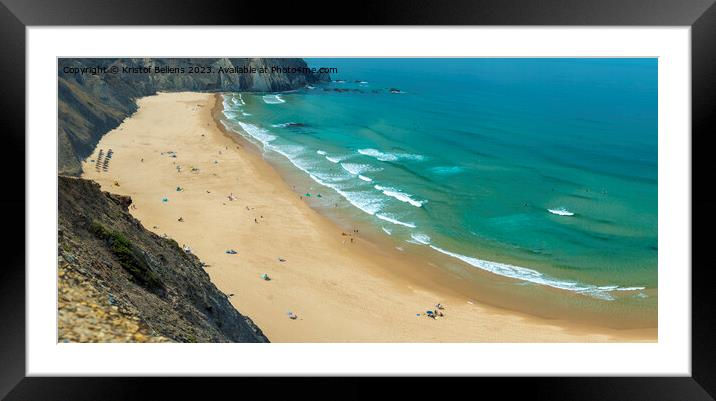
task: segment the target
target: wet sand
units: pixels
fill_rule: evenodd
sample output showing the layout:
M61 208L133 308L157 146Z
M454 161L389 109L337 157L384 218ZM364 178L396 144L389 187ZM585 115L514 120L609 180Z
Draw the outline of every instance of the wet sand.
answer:
M93 153L83 164L83 177L97 181L104 190L133 197L133 207L129 210L147 229L169 237L186 246L208 265L205 269L219 289L228 294L235 307L254 321L272 342L563 342L656 341L656 329L619 330L559 320L549 320L487 305L468 297L448 280L438 279L436 271L421 266L417 258L396 258L395 253L340 227L310 207L250 145L224 131L211 115L218 100L214 93L166 93L139 99L139 110L117 128L104 136ZM100 148L105 155L111 148L113 153L106 170L94 167ZM424 315L438 303L444 304L444 317L433 319ZM290 311L299 318L289 319Z

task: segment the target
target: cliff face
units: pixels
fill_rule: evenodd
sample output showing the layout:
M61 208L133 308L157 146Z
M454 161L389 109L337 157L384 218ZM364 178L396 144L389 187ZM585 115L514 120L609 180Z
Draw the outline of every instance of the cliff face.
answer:
M187 58L165 59L72 59L58 60L58 112L59 174L81 175L80 161L89 155L102 135L119 125L122 120L137 110L135 99L162 91L245 91L268 92L292 90L310 84L331 80L327 74L316 74L300 69L308 67L303 59L237 58L218 58L196 59ZM265 69L271 73L232 73L232 68L238 71L254 67L258 71ZM98 67L95 75L87 68Z
M58 188L59 216L58 246L59 278L59 341L144 341L213 342L269 342L249 318L241 315L231 304L226 296L211 283L208 275L197 257L182 250L175 241L163 238L144 229L140 222L128 213L131 198L102 192L96 183L86 180L60 176Z

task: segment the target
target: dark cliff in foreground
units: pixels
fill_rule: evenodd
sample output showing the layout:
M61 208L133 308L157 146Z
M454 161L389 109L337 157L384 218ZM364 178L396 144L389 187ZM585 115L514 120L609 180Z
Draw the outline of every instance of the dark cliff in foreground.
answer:
M81 161L91 153L102 135L116 127L128 116L137 110L135 99L162 91L246 91L267 92L293 90L308 84L331 80L327 74L317 74L303 70L308 65L301 59L240 58L172 59L58 59L58 122L59 174L81 175ZM257 72L252 73L236 72L241 70L255 68ZM271 72L262 74L261 67Z
M59 214L58 248L59 276L59 340L90 342L128 341L151 342L171 341L184 342L269 342L249 318L241 315L230 303L227 296L215 287L196 256L184 252L174 240L162 238L144 229L140 222L127 213L131 198L102 192L95 182L76 178L60 176L58 188Z

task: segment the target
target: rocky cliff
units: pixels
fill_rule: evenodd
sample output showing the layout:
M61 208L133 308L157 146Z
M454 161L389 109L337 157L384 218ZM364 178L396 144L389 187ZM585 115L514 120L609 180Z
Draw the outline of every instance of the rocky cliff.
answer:
M301 59L243 58L211 58L199 59L183 58L161 59L134 58L124 59L73 59L58 59L58 165L60 174L81 175L81 160L89 155L102 135L120 124L122 120L137 110L135 99L162 91L245 91L268 92L292 90L306 85L331 80L327 74L316 74L305 70L307 64Z
M214 286L198 257L183 251L175 241L161 237L144 229L140 222L128 213L131 198L100 191L98 183L77 178L60 176L58 187L59 217L58 246L59 278L59 341L103 342L116 341L161 342L166 341L189 342L269 342L249 318L241 315L230 303L228 297Z

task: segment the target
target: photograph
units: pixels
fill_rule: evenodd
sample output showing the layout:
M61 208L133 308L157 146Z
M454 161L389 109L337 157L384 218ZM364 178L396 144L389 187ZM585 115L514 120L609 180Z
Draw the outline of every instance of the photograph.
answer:
M659 57L466 57L210 58L184 57L57 58L57 343L657 343L659 339Z
M1 102L4 148L5 267L1 270L0 399L10 401L211 399L237 393L248 399L319 399L440 398L447 392L497 394L506 399L595 400L715 400L712 278L707 252L714 200L703 180L709 176L711 118L716 107L716 6L714 0L542 1L366 2L342 14L331 6L258 2L101 2L0 0Z

